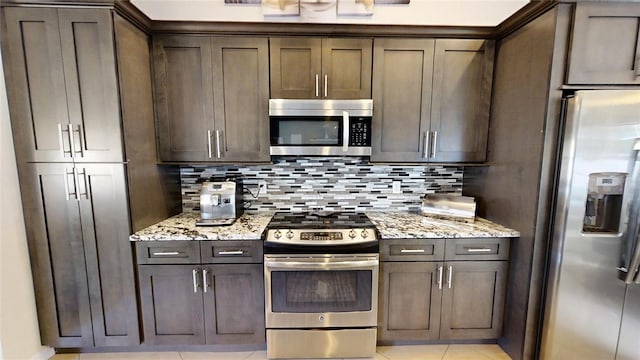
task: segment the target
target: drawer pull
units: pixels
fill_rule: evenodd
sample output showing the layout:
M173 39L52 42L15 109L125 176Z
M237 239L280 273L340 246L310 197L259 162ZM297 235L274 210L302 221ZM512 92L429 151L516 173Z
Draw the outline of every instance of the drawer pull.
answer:
M165 252L153 252L152 255L155 256L175 256L180 255L180 252L174 251L169 251Z
M469 252L490 252L494 250L490 248L489 248L467 248L466 251Z
M219 250L218 255L244 255L244 251L242 250L234 250L232 251L220 251Z
M401 249L400 253L423 253L426 251L423 249Z

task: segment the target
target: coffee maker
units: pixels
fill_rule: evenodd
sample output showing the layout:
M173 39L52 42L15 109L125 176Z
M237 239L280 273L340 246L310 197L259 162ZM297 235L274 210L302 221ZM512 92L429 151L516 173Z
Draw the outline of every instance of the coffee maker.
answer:
M215 179L203 182L200 195L200 206L201 216L195 225L206 226L230 225L243 213L243 207L242 194L243 190L242 183L239 179Z

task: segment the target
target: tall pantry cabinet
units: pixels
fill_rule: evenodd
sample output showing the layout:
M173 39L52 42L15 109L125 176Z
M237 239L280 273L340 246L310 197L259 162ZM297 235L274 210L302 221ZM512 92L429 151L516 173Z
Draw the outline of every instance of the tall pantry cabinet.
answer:
M3 56L16 154L42 341L47 345L59 348L65 347L122 346L140 343L131 246L128 240L129 234L180 211L179 194L170 184L175 184L173 170L156 166L148 36L108 7L78 8L28 7L3 7Z

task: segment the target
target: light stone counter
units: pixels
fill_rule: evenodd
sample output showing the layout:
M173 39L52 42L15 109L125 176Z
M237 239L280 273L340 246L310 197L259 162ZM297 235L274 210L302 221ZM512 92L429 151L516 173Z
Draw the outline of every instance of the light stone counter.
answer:
M273 213L257 213L251 214L245 213L237 219L232 225L224 226L196 226L195 224L200 215L199 212L184 212L151 226L137 232L130 236L131 241L181 240L261 240L262 233L273 215Z
M426 217L420 214L414 213L387 211L389 212L366 212L366 214L379 230L382 239L442 238L520 237L519 232L478 217L473 224ZM196 226L195 222L199 217L199 212L184 212L137 232L129 237L131 241L184 240L261 240L262 234L274 213L245 213L230 226Z
M498 237L519 237L520 233L516 231L494 223L485 219L476 217L475 222L471 224L455 221L432 218L416 213L400 212L390 212L365 212L370 220L375 224L381 235L381 239L402 239L425 238L475 238Z

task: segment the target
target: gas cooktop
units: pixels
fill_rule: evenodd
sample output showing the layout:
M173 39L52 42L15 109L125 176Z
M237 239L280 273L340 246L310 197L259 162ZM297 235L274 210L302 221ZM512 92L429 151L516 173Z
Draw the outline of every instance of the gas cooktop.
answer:
M265 254L270 253L363 253L378 252L378 236L377 229L364 213L350 212L321 212L293 213L279 212L274 215L268 225L264 237L264 246Z
M298 213L278 212L272 218L267 228L270 229L340 229L363 228L374 228L374 225L364 213L350 212L308 212Z

